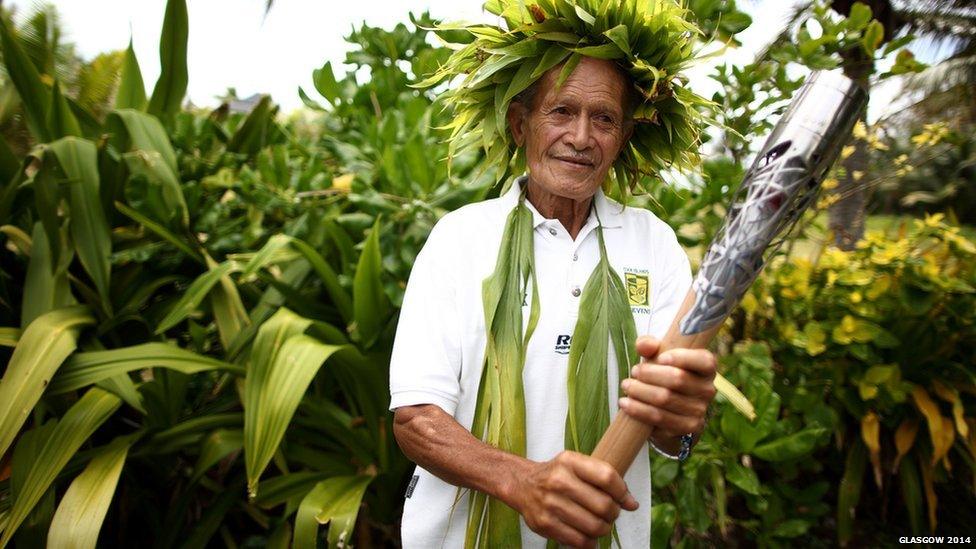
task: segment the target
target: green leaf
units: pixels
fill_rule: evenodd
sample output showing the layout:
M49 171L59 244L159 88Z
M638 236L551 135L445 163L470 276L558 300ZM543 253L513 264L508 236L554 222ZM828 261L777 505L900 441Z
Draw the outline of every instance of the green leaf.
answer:
M4 455L59 366L75 350L77 337L82 327L93 324L94 319L85 307L78 306L55 310L39 317L27 326L13 352L0 384L0 456Z
M70 208L70 224L72 240L81 263L94 282L106 310L111 311L110 288L110 266L111 244L110 230L101 202L97 152L93 142L72 137L67 137L51 143L48 150L56 159L68 181Z
M224 275L240 270L240 265L233 261L228 261L214 266L210 270L198 277L184 293L178 302L172 307L164 318L159 323L154 333L160 334L176 325L196 310L207 295Z
M243 431L239 429L219 429L212 432L203 443L196 463L193 468L194 472L190 480L191 483L200 479L205 472L231 453L239 451L243 446Z
M47 234L40 222L36 223L33 230L32 238L33 246L24 284L24 296L21 315L22 327L26 327L38 317L50 311L71 305L76 303L70 288L67 275L67 267L73 256L73 250L66 250L61 253L60 261L56 262L52 259ZM62 238L62 231L57 231L58 238Z
M798 537L806 533L811 526L811 522L801 519L791 519L785 521L774 528L770 534L775 537L786 538L793 538Z
M817 444L829 430L820 427L806 429L758 446L752 450L752 454L761 459L774 462L796 459L810 454Z
M760 491L760 483L757 475L752 468L746 467L736 461L728 461L726 468L726 478L732 483L747 493L754 495L759 495Z
M349 547L351 534L354 527L363 495L367 487L374 477L364 475L333 477L317 484L302 500L295 520L294 545L295 549L313 549L317 546L318 524L330 524L328 535L328 548Z
M39 142L46 142L52 140L47 123L48 118L47 114L51 101L51 91L43 82L34 64L21 47L13 31L8 25L8 19L0 17L0 43L3 53L3 64L9 79L17 91L23 105L26 116L26 123L33 137Z
M209 293L209 297L214 318L220 337L221 344L224 349L229 349L236 338L250 323L249 317L238 292L237 286L231 279L228 273L224 273L217 280L218 284L214 286ZM204 251L206 263L212 269L216 269L220 266ZM235 264L235 269L239 268Z
M869 22L872 16L872 11L870 7L861 2L855 2L851 7L849 16L846 21L848 29L856 31L863 29Z
M363 348L369 348L373 344L388 320L391 310L391 305L383 287L381 276L382 272L382 261L379 243L380 226L378 218L366 240L356 270L353 283L353 309L355 326L353 333L357 336L357 340Z
M844 472L838 493L837 518L837 527L838 539L841 544L845 544L850 540L853 533L855 512L860 496L868 455L866 446L858 439L850 449L847 455Z
M671 547L671 539L676 521L677 513L676 507L671 502L653 505L651 511L651 549L666 549Z
M81 474L74 479L59 504L49 529L47 542L50 547L96 548L99 531L113 497L130 446L134 439L130 436L117 438L93 457Z
M315 88L328 102L334 106L338 103L340 96L340 89L330 62L326 62L322 68L313 70L313 83Z
M92 388L68 410L58 422L31 463L23 482L23 489L19 491L11 508L8 525L0 539L0 547L5 546L10 540L14 533L81 445L88 439L97 428L115 412L121 404L121 400L112 394L97 388ZM0 384L0 393L4 390L6 384Z
M0 346L11 347L16 347L22 333L22 329L11 327L0 327Z
M49 135L51 139L56 139L68 136L74 136L78 137L82 136L82 132L78 122L61 92L59 83L55 81L53 87L53 91L51 95L51 105L47 113L47 123L49 130Z
M259 330L252 349L251 360L244 384L244 444L249 496L255 497L260 475L272 458L299 403L302 399L309 384L323 363L342 346L327 345L303 334L312 322L281 307Z
M148 103L145 91L145 86L138 61L133 48L131 37L122 65L119 86L116 93L115 109L134 109L140 111L145 110Z
M123 373L149 368L161 367L189 374L207 371L223 371L243 376L245 370L240 366L195 353L168 343L152 342L133 346L107 350L75 353L53 378L48 389L48 394L58 394L81 388Z
M908 513L911 532L917 534L923 534L925 530L925 514L922 496L922 490L918 470L913 460L907 459L901 461L898 471L898 476L903 502Z
M260 151L269 143L271 126L274 122L274 115L277 109L272 105L270 96L263 95L234 133L226 146L229 151L240 153L252 157Z
M632 55L629 43L629 38L628 27L624 23L608 30L604 33L617 47L621 51L629 57Z
M180 110L182 100L186 92L188 81L187 56L188 26L188 18L185 0L167 0L160 43L160 75L155 85L148 107L148 113L165 118L172 116Z
M196 261L202 263L203 261L198 253L185 242L174 234L168 229L137 211L120 202L115 202L116 208L124 215L137 222L150 231L156 234Z
M869 56L873 57L875 52L882 42L884 35L884 27L878 20L872 20L865 30L862 39L861 43L864 50Z

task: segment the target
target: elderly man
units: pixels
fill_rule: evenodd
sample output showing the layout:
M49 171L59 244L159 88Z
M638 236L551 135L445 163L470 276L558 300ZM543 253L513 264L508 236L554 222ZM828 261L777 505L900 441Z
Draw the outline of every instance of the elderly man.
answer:
M589 276L604 264L627 279L627 305L639 338L631 342L642 359L629 370L606 367L608 413L623 412L654 428L650 442L661 454L686 457L690 440L702 430L706 409L714 396L715 356L704 350L674 349L658 356L658 339L668 328L691 282L689 263L671 229L648 211L621 206L604 195L602 188L634 132L633 111L639 106L631 76L616 62L583 56L568 74L559 63L514 98L507 110L508 133L525 160L527 175L517 179L501 197L461 208L439 220L417 259L406 290L391 361L391 409L395 410L395 435L405 454L419 465L407 491L402 526L404 547L459 547L481 537L481 543L543 547L547 538L570 546L591 547L613 530L622 547L648 547L650 536L650 478L646 446L624 478L606 463L571 449L567 379L574 333L589 322L579 311ZM523 348L516 347L516 388L489 381L506 363L493 316L505 303L488 302L487 278L499 276L505 252L527 251L533 260L530 273L517 272L521 304L508 311L529 336ZM491 505L502 505L520 514L526 526L505 535L502 517ZM519 210L531 218L530 243L517 239ZM463 493L487 494L486 511ZM601 391L599 384L576 391Z

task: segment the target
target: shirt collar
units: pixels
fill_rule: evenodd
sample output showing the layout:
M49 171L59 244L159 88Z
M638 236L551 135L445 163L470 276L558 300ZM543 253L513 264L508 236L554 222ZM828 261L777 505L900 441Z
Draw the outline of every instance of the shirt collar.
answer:
M594 208L591 207L590 218L594 217L594 209L599 216L599 219L604 228L617 228L622 226L624 207L615 201L608 199L601 188L596 191L593 200ZM502 196L502 202L508 211L514 208L517 204L522 187L527 180L527 175L522 175L514 180L507 191ZM547 221L530 202L524 202L533 216L533 229Z

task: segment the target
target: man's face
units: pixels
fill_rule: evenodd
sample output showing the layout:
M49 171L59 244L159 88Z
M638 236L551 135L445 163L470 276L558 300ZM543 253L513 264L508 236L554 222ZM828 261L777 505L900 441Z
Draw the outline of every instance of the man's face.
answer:
M625 78L610 61L584 57L564 84L557 89L555 85L561 67L554 68L542 76L531 112L516 103L509 112L509 125L517 145L525 147L528 171L531 181L548 193L577 200L590 198L604 182L613 163L630 135L630 123L624 119Z

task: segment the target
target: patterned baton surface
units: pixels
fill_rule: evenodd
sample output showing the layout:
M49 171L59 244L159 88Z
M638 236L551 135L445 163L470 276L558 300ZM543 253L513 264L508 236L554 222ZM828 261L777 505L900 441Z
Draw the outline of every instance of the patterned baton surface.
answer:
M816 195L822 178L836 159L866 103L867 96L859 86L836 71L818 71L810 75L767 140L734 196L725 222L710 246L694 281L695 302L680 324L682 335L693 335L717 326L729 315L763 267L765 253L776 236L792 227Z

